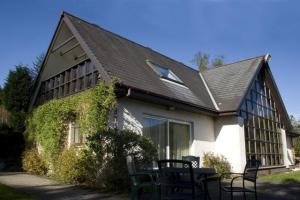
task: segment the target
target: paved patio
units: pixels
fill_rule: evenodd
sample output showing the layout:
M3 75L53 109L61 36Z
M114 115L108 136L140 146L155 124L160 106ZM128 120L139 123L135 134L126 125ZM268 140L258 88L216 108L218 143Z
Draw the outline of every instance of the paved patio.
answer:
M85 189L77 187L73 185L63 184L57 182L46 178L32 175L29 175L25 173L17 172L0 172L0 183L1 183L14 188L20 191L30 194L35 197L39 200L124 200L128 198L116 195L102 194L94 190Z
M81 188L73 185L63 184L57 182L46 178L27 174L19 172L4 172L0 174L0 183L7 185L11 187L15 188L20 191L25 192L34 196L39 200L127 200L128 198L123 196L117 195L113 195L100 193L94 190L86 189ZM258 182L258 200L296 200L300 199L300 184L294 183L286 183L284 184L278 183ZM217 183L210 183L209 186L210 193L213 200L218 200L218 187ZM234 199L242 199L242 195L236 195ZM254 196L248 195L247 200L254 199ZM225 199L230 199L228 194Z

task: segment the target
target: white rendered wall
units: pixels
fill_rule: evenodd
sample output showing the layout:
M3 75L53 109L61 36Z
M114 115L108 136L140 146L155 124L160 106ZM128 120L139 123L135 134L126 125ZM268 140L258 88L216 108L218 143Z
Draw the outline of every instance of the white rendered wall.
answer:
M129 129L134 131L137 133L142 134L143 124L143 120L144 116L148 115L160 117L187 122L191 122L193 127L193 139L192 143L190 147L190 155L200 156L200 161L202 161L202 157L204 152L214 151L215 142L214 129L214 121L211 117L195 113L178 110L176 109L172 111L167 109L167 107L135 100L130 99L126 98L118 99L118 108L117 112L118 120L118 124L117 125L119 129Z
M282 144L283 154L284 164L288 169L289 167L289 166L294 164L292 150L292 144L290 139L291 138L286 135L286 131L283 129L281 129Z
M294 162L293 144L292 146L292 137L288 136L286 137L287 143L287 152L289 163L287 164L292 165L296 164Z
M244 128L243 119L239 117L234 116L223 117L216 120L215 124L216 138L215 151L220 154L224 155L232 165L232 172L243 172L244 168L246 164L246 156L245 143Z

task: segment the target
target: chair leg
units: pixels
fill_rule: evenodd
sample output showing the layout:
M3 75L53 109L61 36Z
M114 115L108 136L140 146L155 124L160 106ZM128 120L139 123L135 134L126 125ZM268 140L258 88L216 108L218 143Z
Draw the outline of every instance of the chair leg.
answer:
M246 200L246 194L247 193L243 192L243 199Z
M160 200L160 187L158 186L154 186L154 191L155 195L154 193L154 199L156 200Z
M255 200L257 200L257 189L256 191L257 187L256 189L256 183L255 181L254 188L255 196Z
M138 200L138 189L135 187L133 187L131 193L131 200Z
M232 189L230 193L231 193L231 200L233 200L233 194Z

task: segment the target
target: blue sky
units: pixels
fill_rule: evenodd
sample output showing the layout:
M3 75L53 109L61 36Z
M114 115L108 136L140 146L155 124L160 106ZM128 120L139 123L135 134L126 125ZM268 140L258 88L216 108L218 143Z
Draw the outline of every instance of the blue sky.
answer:
M270 66L287 109L289 113L300 117L300 94L299 90L300 58L300 14L299 10L300 2L285 0L263 0L259 1L235 0L220 1L216 0L140 0L81 0L30 0L24 1L2 0L0 4L0 83L2 86L9 71L16 65L21 63L31 65L36 56L46 51L62 11L64 10L137 42L156 50L168 56L193 67L194 65L190 62L197 51L207 52L213 55L224 54L226 63L268 53L272 55Z

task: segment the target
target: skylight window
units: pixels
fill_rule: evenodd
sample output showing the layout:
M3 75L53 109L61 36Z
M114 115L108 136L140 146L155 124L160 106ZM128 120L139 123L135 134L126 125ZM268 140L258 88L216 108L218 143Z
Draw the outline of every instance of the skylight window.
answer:
M170 69L159 65L148 61L147 63L151 64L150 65L159 76L164 79L179 83L183 84L183 83Z

